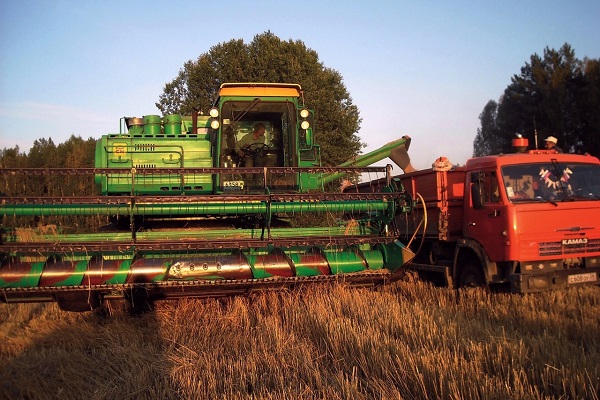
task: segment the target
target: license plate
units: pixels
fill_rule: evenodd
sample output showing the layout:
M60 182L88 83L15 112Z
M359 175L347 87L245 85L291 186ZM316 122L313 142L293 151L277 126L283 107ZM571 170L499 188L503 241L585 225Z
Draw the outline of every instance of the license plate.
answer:
M595 282L597 279L597 274L595 273L586 273L582 274L570 275L568 277L568 284L573 284L589 282Z
M244 186L244 181L227 181L223 182L223 187L227 189L238 190L243 190Z

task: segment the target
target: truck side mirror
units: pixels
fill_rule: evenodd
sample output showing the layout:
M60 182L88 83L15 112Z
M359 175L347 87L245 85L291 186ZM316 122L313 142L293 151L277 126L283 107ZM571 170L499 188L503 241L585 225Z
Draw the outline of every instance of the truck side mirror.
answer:
M481 209L485 208L485 203L480 182L476 181L471 184L471 195L473 206L476 209Z

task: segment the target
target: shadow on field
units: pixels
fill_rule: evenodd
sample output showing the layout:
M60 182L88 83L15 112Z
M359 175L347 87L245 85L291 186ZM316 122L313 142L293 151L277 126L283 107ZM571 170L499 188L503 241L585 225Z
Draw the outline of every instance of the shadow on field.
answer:
M0 310L0 398L13 399L44 399L49 398L82 399L177 398L169 383L169 371L164 366L169 364L164 355L165 345L160 335L161 327L153 310L133 317L125 311L117 310L109 318L91 312L75 313L60 311L55 304L1 304Z
M447 399L476 399L599 398L600 388L599 306L598 287L527 295L497 294L478 289L454 290L435 288L417 281L372 290L338 285L309 286L292 291L262 292L226 299L182 299L157 302L154 310L135 317L117 310L110 319L89 313L61 312L56 305L0 305L0 399L247 399Z

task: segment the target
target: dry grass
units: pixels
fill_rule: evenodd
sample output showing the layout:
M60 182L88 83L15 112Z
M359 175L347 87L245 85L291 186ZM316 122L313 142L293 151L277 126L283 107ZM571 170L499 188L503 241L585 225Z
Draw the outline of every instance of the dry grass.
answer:
M532 295L489 294L479 290L460 292L413 282L391 285L380 290L349 289L343 286L320 286L292 292L265 293L219 301L184 300L158 303L155 311L136 317L118 314L107 320L92 314L63 313L54 305L0 305L0 398L77 398L96 399L136 398L166 399L496 399L598 399L600 391L600 288L592 287Z
M25 242L37 242L44 241L48 240L48 237L53 238L58 238L58 231L56 225L41 225L36 228L15 228L15 237L16 241Z

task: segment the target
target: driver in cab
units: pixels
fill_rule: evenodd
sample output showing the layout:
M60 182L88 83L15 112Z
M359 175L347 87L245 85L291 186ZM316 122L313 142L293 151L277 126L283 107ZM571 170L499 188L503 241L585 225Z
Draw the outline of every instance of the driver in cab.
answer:
M264 154L262 154L266 146L265 141L265 131L266 129L264 124L259 122L255 124L252 132L245 135L236 143L235 148L236 153L239 155L241 160L244 159L244 167L254 167L256 162L257 166L266 166L263 159L266 158Z

